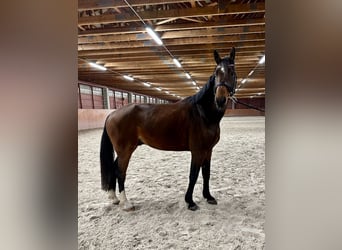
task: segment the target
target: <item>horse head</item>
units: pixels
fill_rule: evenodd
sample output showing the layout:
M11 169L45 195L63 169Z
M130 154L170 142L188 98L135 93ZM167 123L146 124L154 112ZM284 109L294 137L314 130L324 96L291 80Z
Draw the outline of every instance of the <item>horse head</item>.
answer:
M224 110L226 109L228 97L234 95L237 81L237 78L235 70L235 48L233 47L230 53L229 58L228 56L221 58L216 50L214 52L214 57L217 65L214 73L215 77L215 88L214 86L215 101L216 105L219 110Z

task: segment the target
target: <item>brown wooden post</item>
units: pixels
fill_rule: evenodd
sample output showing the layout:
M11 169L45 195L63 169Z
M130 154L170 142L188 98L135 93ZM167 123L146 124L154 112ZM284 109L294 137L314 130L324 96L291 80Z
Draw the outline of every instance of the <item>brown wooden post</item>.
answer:
M89 86L91 87L91 91L92 103L93 109L95 109L94 99L93 92L93 86Z
M116 97L115 94L116 96L115 92L117 91L113 90L113 108L116 109Z
M81 94L80 85L78 82L78 90L79 94L80 108L82 109L83 108Z

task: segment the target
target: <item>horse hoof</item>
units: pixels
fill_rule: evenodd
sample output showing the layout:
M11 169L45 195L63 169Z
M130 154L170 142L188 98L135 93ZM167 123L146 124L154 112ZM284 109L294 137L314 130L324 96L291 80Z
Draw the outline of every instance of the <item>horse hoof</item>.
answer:
M112 190L111 189L108 193L108 197L110 200L114 200L111 202L116 205L117 205L121 202L120 201L117 197L114 191Z
M131 203L127 202L125 202L122 207L123 210L129 212L130 211L134 211L135 209L135 208Z
M129 207L125 208L124 206L123 210L127 212L134 211L135 211L135 207L133 206Z
M117 205L121 202L117 199L115 200L114 200L111 202L115 205Z
M214 199L209 199L211 200L207 199L207 201L209 204L216 205L218 204L216 200Z
M189 210L194 211L198 210L200 208L195 204L191 206L189 204L188 208Z

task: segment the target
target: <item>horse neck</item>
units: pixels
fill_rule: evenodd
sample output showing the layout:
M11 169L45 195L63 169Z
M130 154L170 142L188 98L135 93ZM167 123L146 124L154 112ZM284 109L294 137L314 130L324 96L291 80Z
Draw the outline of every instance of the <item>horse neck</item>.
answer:
M197 108L200 112L200 114L204 120L206 120L207 123L214 124L218 124L221 120L224 115L224 112L218 110L214 102L214 97L213 100L211 102L207 103L199 103L197 104Z
M201 114L205 120L206 120L210 123L219 123L222 118L224 114L224 112L220 111L216 108L214 92L215 78L213 74L209 79L208 82L198 94L199 95L196 101L196 105ZM200 92L203 91L202 93Z

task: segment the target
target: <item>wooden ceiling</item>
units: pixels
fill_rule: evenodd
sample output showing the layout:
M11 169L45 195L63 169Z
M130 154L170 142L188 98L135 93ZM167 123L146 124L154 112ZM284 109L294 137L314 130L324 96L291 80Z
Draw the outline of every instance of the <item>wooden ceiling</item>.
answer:
M239 89L236 93L236 98L251 97L264 97L265 91L265 65L257 63L265 53L265 1L253 0L207 0L203 1L159 0L79 0L78 5L78 62L79 80L89 82L173 101L195 94L207 81L216 66L212 52L216 49L222 57L228 55L232 46L236 47L236 67ZM164 46L158 45L145 30L145 25L152 27L162 40ZM94 62L106 67L107 71L102 71L90 66L87 62ZM177 67L171 57L177 58L181 62L182 68ZM240 83L254 68L254 73L250 75L245 83ZM128 75L134 77L134 81L126 80L122 75ZM186 78L185 72L190 73L191 79ZM147 87L144 82L152 85Z

